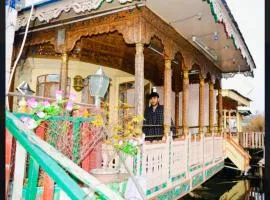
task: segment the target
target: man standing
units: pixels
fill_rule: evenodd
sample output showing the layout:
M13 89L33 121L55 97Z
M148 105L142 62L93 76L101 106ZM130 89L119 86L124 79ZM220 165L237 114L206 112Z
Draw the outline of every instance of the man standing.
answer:
M145 140L151 140L149 141L156 140L161 140L163 136L163 129L164 115L163 113L164 109L163 105L160 105L159 102L159 94L156 92L152 92L150 95L150 103L151 105L145 109L144 116L145 120L144 121L143 131L145 135Z

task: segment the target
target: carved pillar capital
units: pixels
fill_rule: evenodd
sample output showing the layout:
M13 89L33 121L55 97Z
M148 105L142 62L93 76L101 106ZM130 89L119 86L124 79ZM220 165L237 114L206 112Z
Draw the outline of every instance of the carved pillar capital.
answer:
M193 55L191 53L187 52L182 52L183 59L183 63L182 67L184 71L184 69L186 70L190 70L192 67L194 63L195 65L195 59Z

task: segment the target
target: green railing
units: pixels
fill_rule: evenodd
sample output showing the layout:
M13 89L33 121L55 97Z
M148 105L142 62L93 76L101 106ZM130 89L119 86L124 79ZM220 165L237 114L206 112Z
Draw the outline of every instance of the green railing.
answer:
M26 114L16 114L17 116L7 111L6 112L6 127L14 138L16 139L27 152L30 156L30 161L28 173L28 188L26 196L26 199L36 199L38 177L39 167L41 167L56 183L71 199L85 199L89 198L85 191L77 184L73 177L82 183L92 192L96 192L98 196L102 199L113 199L118 200L123 199L120 195L111 190L87 172L85 171L46 142L37 137L34 132L27 129L21 121L17 117L26 116ZM90 119L80 118L71 118L65 118L65 120L70 120L78 124L84 121ZM63 117L55 117L55 119L63 120ZM68 175L72 173L72 177Z
M46 127L44 127L44 134L48 134L46 135L49 136L49 140L47 136L47 142L54 146L55 146L56 140L58 139L56 135L60 135L62 137L67 137L71 138L70 145L72 145L72 155L67 155L63 152L61 153L63 153L70 158L76 163L78 164L79 158L80 160L81 140L81 128L83 123L85 122L90 124L91 121L93 121L93 118L74 117L64 116L52 116L44 122L46 122ZM26 117L28 117L35 118L36 116L30 114L24 113L13 113L17 118ZM56 147L57 150L61 151L61 149ZM65 127L68 123L69 127ZM67 135L68 131L70 135Z

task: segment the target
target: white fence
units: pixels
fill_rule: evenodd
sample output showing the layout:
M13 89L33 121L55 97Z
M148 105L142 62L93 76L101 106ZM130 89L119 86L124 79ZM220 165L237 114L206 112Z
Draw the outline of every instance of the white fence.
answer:
M223 136L210 136L206 137L202 136L201 138L192 140L187 137L182 140L173 140L172 138L168 138L166 142L159 141L158 143L145 143L142 147L142 152L137 155L137 158L132 161L132 158L127 158L126 162L130 170L134 172L134 165L136 168L136 175L142 175L146 180L147 190L150 190L156 187L158 187L166 183L166 188L172 183L171 179L176 177L177 183L192 177L195 173L195 176L200 171L202 172L209 165L214 164L216 160L223 160L225 156L224 145L224 140ZM116 168L118 165L122 172L125 172L123 165L119 164L119 160L116 155L114 159L110 161L109 167ZM103 145L103 149L106 150L106 145Z
M242 132L244 133L239 133L239 140L241 145L245 148L264 148L264 141L265 133L263 132Z

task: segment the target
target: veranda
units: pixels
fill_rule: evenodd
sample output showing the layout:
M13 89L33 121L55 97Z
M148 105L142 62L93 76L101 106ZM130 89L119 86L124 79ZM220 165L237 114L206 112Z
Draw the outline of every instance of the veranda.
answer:
M14 83L15 87L22 81L28 82L31 88L36 88L36 96L52 97L58 85L67 97L70 92L74 92L74 78L78 75L84 78L92 74L102 65L106 75L110 77L111 81L105 101L109 104L108 124L112 124L121 121L121 112L115 108L119 106L119 100L129 104L134 115L143 115L145 107L149 105L147 97L153 87L156 87L161 96L160 100L164 107L163 139L161 141L145 142L142 146L137 156L127 158L126 162L129 169L135 175L144 177L146 181L145 198L172 199L177 199L198 186L223 168L226 155L226 136L223 132L223 117L221 85L222 72L206 55L202 53L159 17L146 7L141 7L122 11L65 26L58 28L53 28L31 32L26 43L25 58L17 70ZM79 102L90 104L94 101L89 93L89 89L86 84L77 94ZM115 181L109 183L123 198L128 179L123 179L119 182ZM109 167L114 168L121 162L117 156L110 162ZM174 139L170 131L171 125L171 119L173 119L177 133ZM126 173L124 166L120 163L120 173ZM21 35L17 34L16 41L20 41ZM107 149L106 145L102 145L102 150ZM87 170L91 170L88 165ZM20 42L16 43L19 47ZM43 196L46 190L45 186Z

